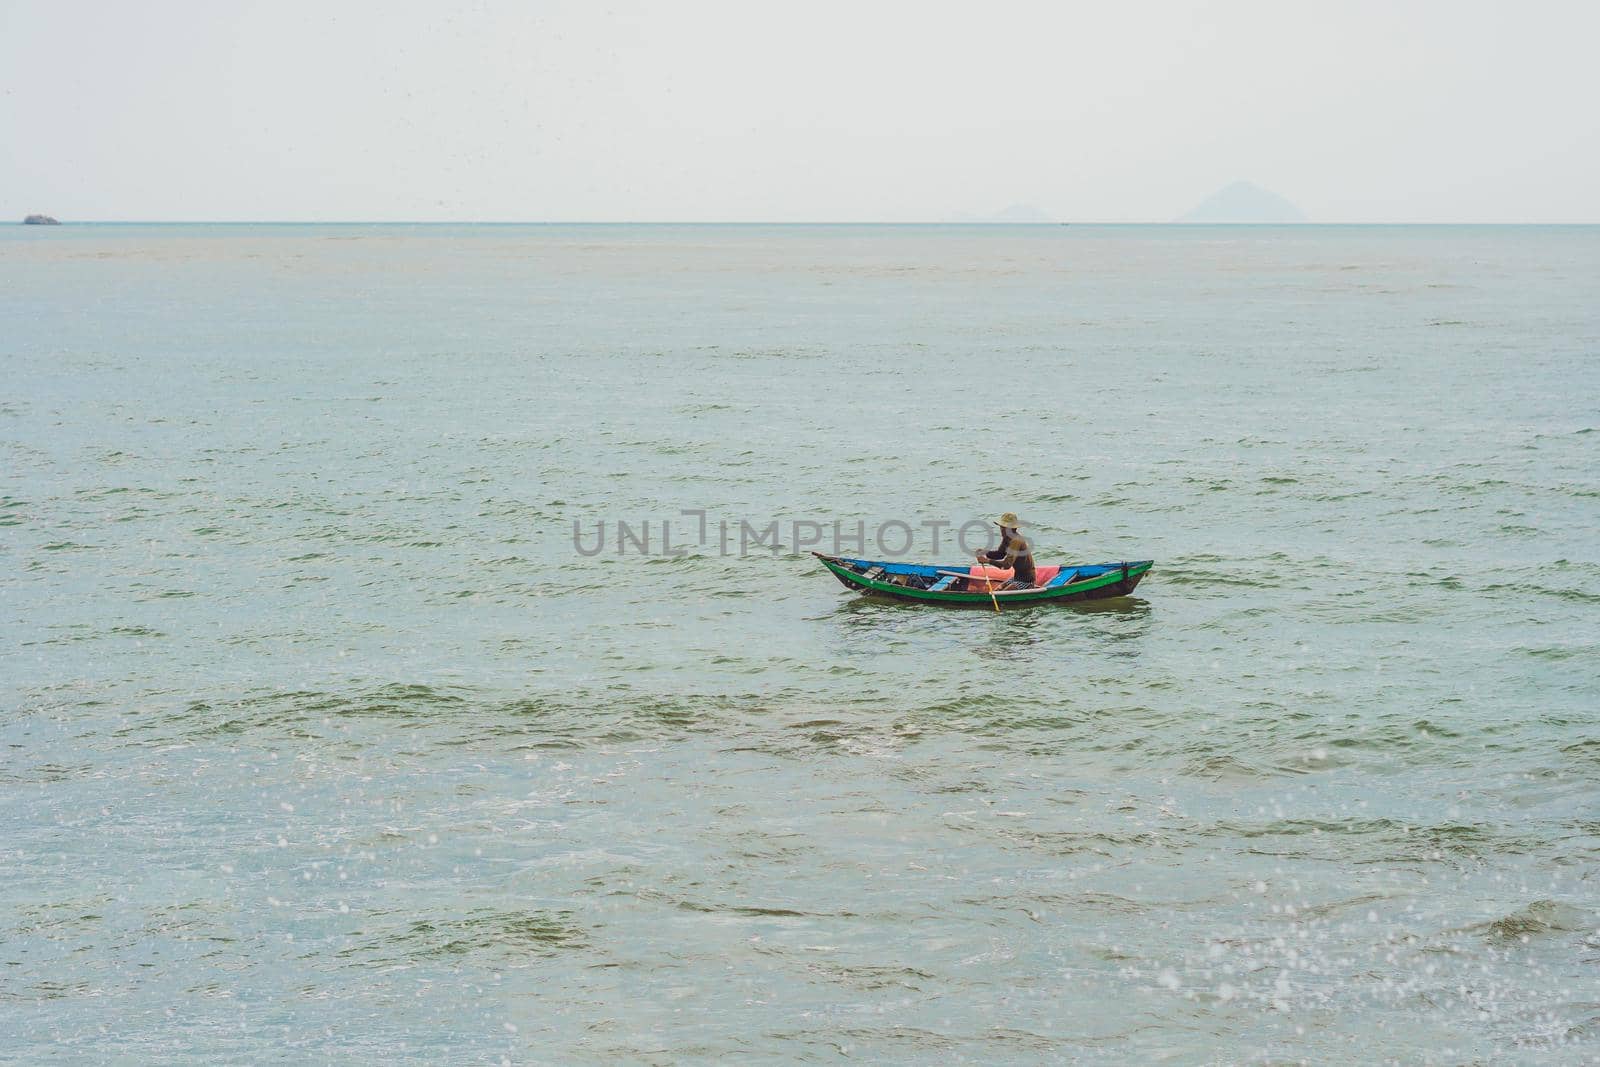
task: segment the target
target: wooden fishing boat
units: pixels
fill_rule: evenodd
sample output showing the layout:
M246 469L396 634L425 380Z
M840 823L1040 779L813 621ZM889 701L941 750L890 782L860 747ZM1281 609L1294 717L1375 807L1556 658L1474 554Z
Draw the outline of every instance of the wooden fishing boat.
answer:
M812 552L845 587L865 593L883 595L926 603L1004 607L1014 605L1095 600L1129 595L1153 566L1153 560L1087 565L1036 567L1037 585L1027 586L973 574L970 566L941 566L852 559Z

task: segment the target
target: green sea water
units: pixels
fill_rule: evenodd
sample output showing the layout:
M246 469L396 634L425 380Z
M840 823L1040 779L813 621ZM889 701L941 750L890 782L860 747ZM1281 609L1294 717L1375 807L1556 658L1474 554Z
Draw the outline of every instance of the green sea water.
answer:
M1237 1062L1574 1063L1600 1057L1600 227L981 227L87 225L0 230L0 1062ZM907 523L919 536L907 559L960 563L928 530L1008 510L1028 519L1040 561L1157 560L1132 599L1012 611L948 611L855 599L804 554L720 547L718 524ZM616 550L616 522L671 524L686 554Z

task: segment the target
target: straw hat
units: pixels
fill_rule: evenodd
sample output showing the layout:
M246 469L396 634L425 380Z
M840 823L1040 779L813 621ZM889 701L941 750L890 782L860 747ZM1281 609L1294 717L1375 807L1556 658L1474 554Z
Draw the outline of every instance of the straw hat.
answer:
M1017 529L1022 524L1018 517L1014 512L1006 512L1000 516L998 520L994 520L994 524L1003 528Z

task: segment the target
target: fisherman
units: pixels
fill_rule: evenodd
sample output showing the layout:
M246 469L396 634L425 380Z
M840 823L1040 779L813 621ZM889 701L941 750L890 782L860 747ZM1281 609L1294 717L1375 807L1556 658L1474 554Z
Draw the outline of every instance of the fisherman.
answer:
M1020 521L1016 513L1006 512L994 523L1001 529L1001 541L998 548L986 551L980 550L976 553L977 563L1010 568L1014 571L1012 581L1031 587L1037 578L1030 544L1019 534Z

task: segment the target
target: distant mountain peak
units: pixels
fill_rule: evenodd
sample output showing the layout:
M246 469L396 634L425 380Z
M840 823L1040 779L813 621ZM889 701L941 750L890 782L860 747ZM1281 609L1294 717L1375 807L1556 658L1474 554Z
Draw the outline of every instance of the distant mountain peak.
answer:
M1054 221L1048 214L1033 205L1020 203L1011 205L996 213L992 218L997 222L1020 223L1049 223Z
M965 213L958 214L950 221L962 223L1017 224L1049 224L1056 220L1040 209L1030 204L1018 203L991 214L982 216Z
M1262 223L1271 224L1302 223L1307 221L1305 214L1294 204L1278 194L1247 181L1240 180L1225 186L1202 201L1191 210L1177 219L1179 223L1221 224L1238 223Z

